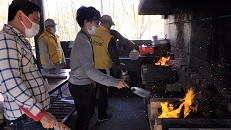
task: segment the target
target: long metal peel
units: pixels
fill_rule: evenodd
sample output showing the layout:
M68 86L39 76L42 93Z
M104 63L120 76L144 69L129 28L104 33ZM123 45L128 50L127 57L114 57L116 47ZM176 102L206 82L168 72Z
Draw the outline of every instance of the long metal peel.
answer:
M143 89L139 87L129 87L132 92L137 95L144 98L149 98L151 96L151 92L147 90Z
M122 81L124 85L128 88L135 94L141 97L146 98L150 98L151 94L151 92L147 90L143 89L140 87L131 87L127 85L125 81Z

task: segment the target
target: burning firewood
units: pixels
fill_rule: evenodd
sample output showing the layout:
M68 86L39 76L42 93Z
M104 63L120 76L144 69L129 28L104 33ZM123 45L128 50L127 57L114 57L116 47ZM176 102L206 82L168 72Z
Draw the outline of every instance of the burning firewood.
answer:
M170 56L166 57L160 57L160 60L159 58L158 62L155 63L155 65L165 66L169 66L169 64Z
M194 112L196 112L198 108L198 105L194 106L192 106L192 103L193 99L195 96L194 92L192 88L190 88L183 99L178 103L176 104L172 104L168 102L162 102L160 103L162 111L162 113L157 117L160 118L178 118L182 115L184 118L188 116L191 111ZM178 106L179 105L178 109L176 106ZM180 106L179 104L180 103Z

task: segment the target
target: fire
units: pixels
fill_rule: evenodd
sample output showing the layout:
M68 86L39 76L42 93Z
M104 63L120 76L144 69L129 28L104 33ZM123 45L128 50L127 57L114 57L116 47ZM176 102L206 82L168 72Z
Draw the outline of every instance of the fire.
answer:
M167 102L162 102L160 103L162 111L161 115L158 116L158 118L179 118L182 107L184 110L184 118L188 116L191 111L196 112L198 107L197 104L194 108L192 105L193 97L194 99L195 95L194 92L192 88L190 88L183 99L181 99L180 103L181 103L178 108L174 108L174 104L171 104Z
M169 63L168 63L170 59L170 56L166 57L168 58L164 57L161 57L158 62L155 63L155 65L168 66L169 66Z

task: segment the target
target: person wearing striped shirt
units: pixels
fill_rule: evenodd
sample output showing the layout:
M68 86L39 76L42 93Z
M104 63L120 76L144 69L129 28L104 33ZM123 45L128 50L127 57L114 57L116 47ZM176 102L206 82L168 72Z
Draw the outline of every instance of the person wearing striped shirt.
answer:
M46 111L49 107L50 103L50 99L48 93L48 85L44 80L35 62L35 58L34 58L30 43L26 38L31 38L38 34L39 30L39 25L41 8L36 4L30 1L26 2L19 1L14 0L9 6L8 15L8 23L3 26L3 28L0 32L0 89L2 94L4 98L4 116L5 116L7 125L13 130L30 130L36 128L36 130L42 130L46 128L52 128L57 124L59 128L59 124L54 116Z

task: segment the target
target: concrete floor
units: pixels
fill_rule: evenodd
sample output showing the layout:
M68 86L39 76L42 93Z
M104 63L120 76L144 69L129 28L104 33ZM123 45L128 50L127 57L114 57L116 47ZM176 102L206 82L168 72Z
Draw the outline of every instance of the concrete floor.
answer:
M90 122L90 130L150 130L149 124L147 119L146 116L145 111L143 98L141 98L135 95L128 90L123 90L121 91L117 91L117 94L110 94L109 99L109 105L108 112L112 114L113 116L111 120L101 123L100 123L96 121L97 117L96 113L92 118ZM73 125L74 127L74 121L77 117L77 113L75 111L68 120L66 120L65 124L74 130ZM96 110L97 112L97 108L96 106Z

